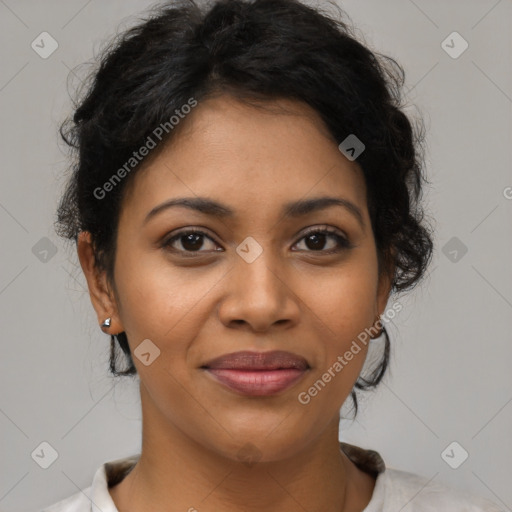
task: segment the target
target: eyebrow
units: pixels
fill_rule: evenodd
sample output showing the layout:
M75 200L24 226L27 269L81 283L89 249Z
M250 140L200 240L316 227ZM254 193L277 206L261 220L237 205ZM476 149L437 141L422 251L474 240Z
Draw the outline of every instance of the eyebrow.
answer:
M291 202L287 203L283 206L282 215L296 218L335 206L343 207L355 217L364 230L365 225L363 215L359 207L347 199L336 197L323 196L321 197ZM147 215L144 221L144 225L152 218L165 210L175 207L184 207L216 218L225 219L235 218L235 211L227 206L208 198L196 197L179 198L171 199L153 208Z

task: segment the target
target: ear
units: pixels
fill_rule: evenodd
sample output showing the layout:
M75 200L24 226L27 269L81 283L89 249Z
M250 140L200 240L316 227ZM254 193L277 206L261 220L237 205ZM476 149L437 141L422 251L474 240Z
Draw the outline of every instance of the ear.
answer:
M393 264L389 270L381 272L381 275L379 276L377 293L376 302L377 310L376 315L382 316L385 310L390 295L393 282L394 270L395 268Z
M111 317L111 322L110 327L103 328L104 332L111 334L117 334L124 331L118 312L118 308L113 291L109 287L105 271L99 272L95 265L96 262L92 244L91 234L86 231L81 231L78 236L77 248L79 260L86 279L92 304L96 312L100 326L107 318Z

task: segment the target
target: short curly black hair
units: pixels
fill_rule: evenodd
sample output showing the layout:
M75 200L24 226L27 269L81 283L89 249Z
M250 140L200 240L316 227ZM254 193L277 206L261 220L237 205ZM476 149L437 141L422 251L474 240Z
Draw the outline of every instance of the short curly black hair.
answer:
M367 187L367 202L377 249L380 272L392 272L392 292L397 293L412 289L424 275L433 253L432 229L425 222L425 215L420 203L424 173L424 125L420 117L412 122L404 112L402 93L405 75L402 67L392 58L373 51L356 36L354 30L344 18L349 18L338 6L336 16L294 0L218 0L203 6L190 0L169 2L152 9L140 23L116 36L103 50L85 84L86 92L75 104L75 114L61 125L60 133L74 156L71 175L57 210L56 230L59 235L77 243L80 230L91 233L98 269L105 271L109 281L113 283L117 228L123 195L142 164L135 165L129 176L111 190L107 201L99 200L94 191L112 177L147 140L156 127L165 123L193 98L199 102L215 95L230 94L240 100L260 103L276 99L294 99L312 107L325 123L334 140L340 142L353 133L365 144L365 151L356 159L363 172ZM115 337L111 337L110 371L116 376L136 374L125 332L115 336L129 363L124 372L116 369ZM389 338L386 331L386 347L379 365L368 378L359 377L354 388L370 389L382 380L389 359ZM165 142L175 134L170 128L161 139ZM351 392L356 414L358 409L356 391Z

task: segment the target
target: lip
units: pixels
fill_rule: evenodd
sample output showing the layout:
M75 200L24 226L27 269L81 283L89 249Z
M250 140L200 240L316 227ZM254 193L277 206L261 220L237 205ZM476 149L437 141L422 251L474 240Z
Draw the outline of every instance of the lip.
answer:
M266 396L276 394L290 387L303 377L310 367L307 361L302 357L290 352L281 351L261 352L242 351L221 356L201 366L220 383L241 394L252 396Z

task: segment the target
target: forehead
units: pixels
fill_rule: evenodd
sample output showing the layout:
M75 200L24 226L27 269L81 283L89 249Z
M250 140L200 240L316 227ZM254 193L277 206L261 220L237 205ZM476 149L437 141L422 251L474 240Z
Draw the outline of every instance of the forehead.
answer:
M272 101L259 106L248 105L228 96L221 96L201 103L185 118L173 138L143 170L136 172L128 199L131 213L138 217L144 215L156 205L171 198L196 196L209 197L228 204L237 212L251 215L278 208L292 200L322 195L337 195L347 199L365 209L366 190L363 174L358 164L347 159L339 150L336 142L317 113L307 105L290 100Z

